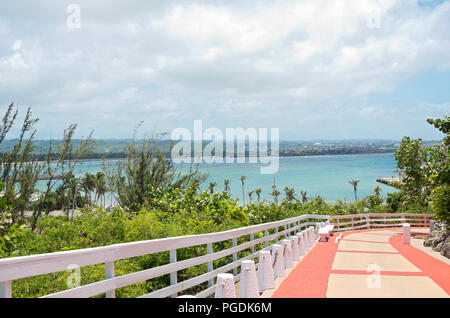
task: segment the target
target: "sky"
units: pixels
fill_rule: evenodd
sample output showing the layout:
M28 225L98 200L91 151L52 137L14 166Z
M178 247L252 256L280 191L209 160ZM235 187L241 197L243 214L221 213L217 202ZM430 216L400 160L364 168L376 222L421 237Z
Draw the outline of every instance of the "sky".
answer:
M218 0L188 1L51 0L31 1L16 0L0 2L0 115L12 101L22 114L31 105L34 116L39 117L36 138L47 139L60 138L64 129L72 123L78 123L77 136L82 138L94 129L93 138L130 138L140 122L139 134L148 135L183 127L193 131L194 120L203 120L203 128L279 128L281 140L344 139L400 139L406 135L427 140L443 138L441 134L426 122L426 118L437 118L450 113L450 1L426 0L346 0L260 1Z

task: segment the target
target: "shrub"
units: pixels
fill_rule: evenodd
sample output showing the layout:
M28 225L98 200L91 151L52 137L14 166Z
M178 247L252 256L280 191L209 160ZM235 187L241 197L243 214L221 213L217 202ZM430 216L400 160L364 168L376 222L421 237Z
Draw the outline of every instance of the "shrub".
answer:
M444 186L440 186L433 190L432 195L432 208L436 214L436 218L445 222L450 226L450 186L446 185L442 185Z
M388 207L392 209L392 211L396 212L401 208L403 204L406 200L405 194L402 192L396 192L392 193L388 193L387 195L386 202L388 206Z

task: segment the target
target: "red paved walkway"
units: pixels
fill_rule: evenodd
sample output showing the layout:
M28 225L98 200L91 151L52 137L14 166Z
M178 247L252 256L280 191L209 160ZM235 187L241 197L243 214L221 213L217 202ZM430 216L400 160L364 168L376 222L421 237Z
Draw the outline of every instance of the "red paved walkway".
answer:
M410 277L429 277L450 296L450 266L443 262L412 246L403 244L401 235L383 234L382 233L387 230L401 231L401 229L390 229L383 229L360 231L350 231L344 233L342 238L337 245L335 241L336 234L330 238L329 242L317 242L313 248L290 273L275 292L272 297L277 298L323 298L327 296L327 289L329 285L329 279L331 274L345 274L339 277L349 277L349 274L354 276L369 275L368 271L362 270L332 269L338 247L342 240L353 242L367 242L367 244L378 243L392 246L397 252L385 252L365 250L339 250L339 253L343 253L346 259L354 257L362 255L373 254L380 255L377 257L383 257L383 254L398 258L396 255L402 256L401 259L405 259L419 270L400 270L391 271L381 270L380 276L397 276L403 279ZM345 238L353 234L361 234L380 235L380 240L386 240L386 242L378 242L356 239ZM388 235L390 236L389 241L385 237ZM381 231L381 233L374 233L374 231ZM436 285L435 289L439 289Z

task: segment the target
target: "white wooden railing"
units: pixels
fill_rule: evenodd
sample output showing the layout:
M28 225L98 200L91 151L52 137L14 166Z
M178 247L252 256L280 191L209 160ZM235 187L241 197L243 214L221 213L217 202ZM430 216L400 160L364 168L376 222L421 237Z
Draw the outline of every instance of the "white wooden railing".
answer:
M356 230L376 228L394 227L398 227L407 222L413 227L428 227L433 219L433 214L396 213L365 213L363 214L344 215L336 216L330 216L329 220L331 224L335 225L334 231L337 232L341 231Z
M288 237L297 233L308 226L314 225L320 220L328 220L329 216L312 214L299 216L289 219L220 232L197 235L183 236L111 245L102 247L81 249L61 252L0 259L0 297L12 297L12 280L68 270L74 266L81 267L99 264L105 264L105 280L100 281L51 294L43 297L89 297L105 293L106 297L115 297L115 289L120 288L165 275L169 274L171 285L141 296L142 297L168 297L208 281L209 287L195 296L200 297L207 297L215 293L214 278L220 273L234 271L235 281L239 280L237 270L243 260L255 259L261 250L270 250L269 241L277 242L280 236ZM169 251L170 263L156 267L116 277L114 267L116 261L128 258L163 252ZM202 264L208 264L208 272L181 282L177 282L177 271ZM207 254L183 260L177 261L177 249L197 246L206 244ZM212 244L222 241L232 240L232 247L214 253ZM220 259L233 254L233 262L216 269L213 268L213 261ZM238 252L250 249L251 254L238 260ZM242 243L238 245L238 239L244 236L250 237ZM256 245L264 243L264 247L255 252Z

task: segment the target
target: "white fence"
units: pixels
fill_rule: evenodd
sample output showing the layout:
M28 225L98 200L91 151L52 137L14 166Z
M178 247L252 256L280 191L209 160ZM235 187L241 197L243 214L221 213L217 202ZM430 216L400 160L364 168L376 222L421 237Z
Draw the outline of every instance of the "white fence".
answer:
M207 297L213 295L215 291L214 279L219 273L234 272L235 281L239 280L237 270L243 260L251 260L257 258L261 250L271 250L270 241L278 242L280 236L288 237L311 225L315 225L320 220L328 220L329 216L321 215L304 215L294 218L220 232L197 235L183 236L111 245L107 246L28 256L0 259L0 297L12 297L12 280L68 270L74 266L81 267L99 264L105 264L105 280L92 283L48 295L43 297L89 297L105 293L106 297L115 297L115 289L120 288L165 275L169 274L171 285L141 296L142 297L168 297L208 281L210 286L195 296L200 297ZM170 263L160 266L120 276L115 277L114 265L117 260L157 253L170 252ZM177 282L177 272L184 269L207 263L208 272L181 282ZM206 244L207 253L193 258L177 261L177 249L192 247ZM214 253L212 244L222 241L232 240L232 247ZM216 269L213 268L213 261L220 259L229 255L233 255L233 262ZM238 252L250 249L251 254L238 260ZM255 245L264 243L264 248L255 252ZM244 243L238 244L238 239L248 235L250 240L242 240Z
M335 225L334 230L335 232L353 230L371 229L375 228L398 227L403 223L410 223L411 227L428 227L433 218L433 214L424 214L402 213L391 214L385 213L369 213L365 214L359 214L336 216L330 216L329 218L330 224Z
M269 243L278 241L281 236L285 238L296 234L309 226L314 225L317 231L319 222L325 220L334 225L334 232L375 228L398 227L403 223L408 222L413 227L419 227L429 226L434 215L428 214L412 214L401 213L397 214L360 214L336 216L316 215L304 215L289 219L220 232L118 244L101 247L27 256L0 259L0 297L12 297L12 281L18 279L62 271L72 268L101 264L105 264L105 280L92 283L44 296L45 297L89 297L105 293L106 297L115 297L115 289L120 288L165 275L170 275L170 286L152 292L141 296L145 298L154 297L174 297L178 293L208 281L208 287L199 293L195 297L209 297L215 293L216 287L214 280L218 274L233 271L235 282L239 280L237 271L243 260L252 260L258 257L261 250L271 251L272 247ZM169 252L170 258L170 263L141 271L115 277L115 261L162 252ZM207 264L208 272L181 282L177 281L177 271L202 264ZM177 262L177 249L192 247L206 244L206 254L183 260ZM231 255L233 256L233 261L219 268L213 269L213 261ZM232 240L232 247L213 252L213 243ZM238 260L238 251L251 250L251 254ZM263 245L263 249L255 250L256 245Z

